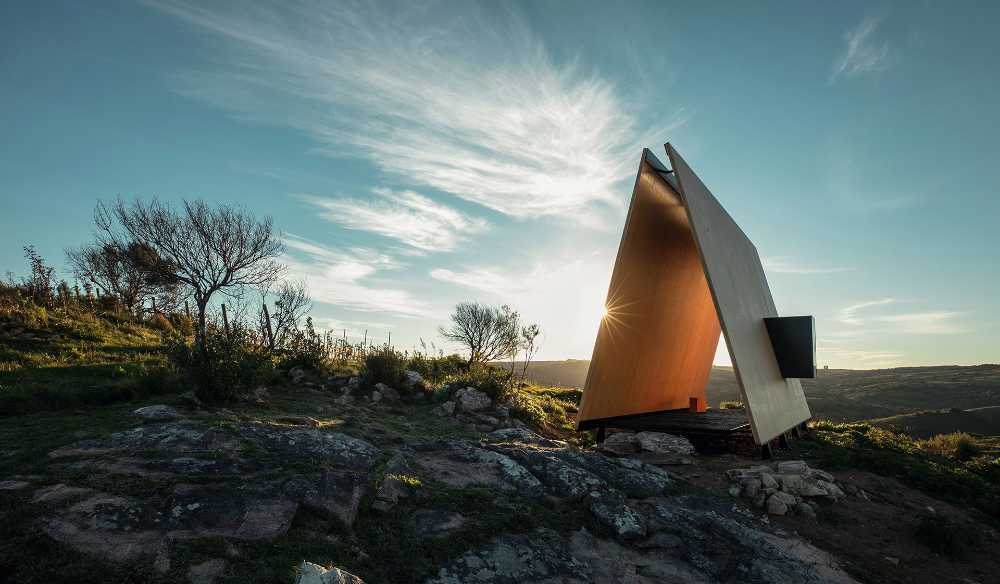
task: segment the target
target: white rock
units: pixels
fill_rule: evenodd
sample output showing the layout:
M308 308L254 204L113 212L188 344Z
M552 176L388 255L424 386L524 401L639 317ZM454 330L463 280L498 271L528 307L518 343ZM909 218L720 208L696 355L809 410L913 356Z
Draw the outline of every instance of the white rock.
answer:
M456 403L450 400L441 404L441 408L444 415L448 416L453 415L456 408Z
M745 479L741 482L743 495L749 498L754 498L762 491L762 481L758 478L754 478L750 477Z
M635 435L641 449L647 451L655 453L672 453L689 455L694 454L695 450L693 446L689 440L683 437L664 433L656 432L642 431Z
M472 387L466 387L458 390L455 394L455 400L462 411L472 412L489 408L492 404L492 399L486 394Z
M776 496L780 493L776 493L767 500L766 507L767 513L773 515L785 515L788 510L788 506L784 501Z
M402 382L405 387L409 389L415 388L423 384L423 377L417 372L412 370L408 370L403 373Z
M354 575L335 567L328 569L310 562L303 561L299 568L295 584L364 584L363 580Z
M381 392L377 390L376 390L371 393L370 398L372 402L378 402L382 400L383 396Z
M777 473L784 474L804 474L810 469L805 462L801 460L797 460L795 461L782 461L778 462L776 467Z
M779 485L772 475L767 473L762 473L760 476L763 488L768 489L777 489Z
M172 407L161 404L142 407L137 409L132 414L151 421L165 421L177 419L181 417L180 413Z

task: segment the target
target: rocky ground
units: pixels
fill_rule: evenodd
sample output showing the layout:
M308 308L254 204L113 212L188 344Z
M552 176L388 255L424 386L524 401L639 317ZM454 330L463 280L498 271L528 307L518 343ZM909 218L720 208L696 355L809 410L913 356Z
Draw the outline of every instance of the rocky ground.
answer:
M601 448L582 448L538 433L510 415L510 409L472 388L459 388L451 401L405 400L406 388L379 387L365 393L350 379L311 381L297 374L293 387L258 392L233 410L214 410L183 402L6 420L0 455L7 473L0 477L0 580L30 581L349 582L501 583L668 582L835 582L878 581L866 562L829 553L846 549L826 532L829 509L873 504L869 492L798 460L767 466L740 456L699 456L685 440L661 434L615 435ZM876 560L903 576L907 560ZM975 574L970 567L966 581L990 581Z

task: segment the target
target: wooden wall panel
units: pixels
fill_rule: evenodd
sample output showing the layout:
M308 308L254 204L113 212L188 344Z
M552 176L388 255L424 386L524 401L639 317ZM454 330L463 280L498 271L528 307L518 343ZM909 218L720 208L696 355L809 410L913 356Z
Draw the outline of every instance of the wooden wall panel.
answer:
M701 181L671 145L667 143L666 150L678 181L680 193L704 263L704 268L715 302L734 368L748 412L755 440L761 445L811 417L799 379L786 379L781 376L763 318L778 316L756 248Z
M578 423L611 417L662 410L688 408L690 396L705 400L705 390L720 335L720 326L688 216L676 191L660 176L647 158L652 155L644 149L606 301L607 315L601 322L581 402Z

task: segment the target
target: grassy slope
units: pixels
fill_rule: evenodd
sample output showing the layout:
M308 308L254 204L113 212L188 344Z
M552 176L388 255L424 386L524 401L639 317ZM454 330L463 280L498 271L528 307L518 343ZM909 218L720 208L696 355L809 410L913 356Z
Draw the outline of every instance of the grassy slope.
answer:
M64 409L91 404L106 404L130 399L138 395L159 393L170 389L165 369L166 361L160 332L141 324L119 319L111 315L98 316L89 312L35 309L30 319L21 319L16 326L12 320L3 319L7 332L22 328L34 339L22 333L0 335L0 416L19 414L31 411Z

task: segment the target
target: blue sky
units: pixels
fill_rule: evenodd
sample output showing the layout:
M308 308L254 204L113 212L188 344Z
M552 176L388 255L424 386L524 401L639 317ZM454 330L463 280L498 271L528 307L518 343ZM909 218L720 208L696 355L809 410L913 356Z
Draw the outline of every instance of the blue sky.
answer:
M854 368L1000 361L997 135L1000 131L1000 82L996 73L998 4L965 2L944 10L934 3L645 3L575 2L390 4L339 2L107 2L7 2L0 11L0 271L25 272L19 247L30 242L61 268L63 249L89 239L94 202L118 195L238 203L273 218L285 235L290 276L306 279L316 302L314 315L319 325L384 340L391 330L394 344L409 349L421 338L441 344L435 332L457 301L508 302L544 329L541 358L589 358L641 148L673 143L758 246L780 313L817 316L819 363Z

